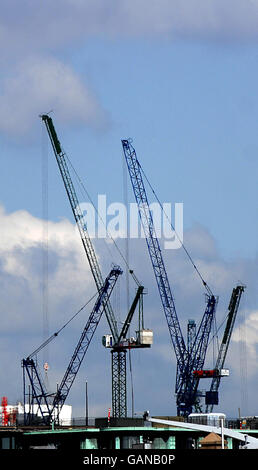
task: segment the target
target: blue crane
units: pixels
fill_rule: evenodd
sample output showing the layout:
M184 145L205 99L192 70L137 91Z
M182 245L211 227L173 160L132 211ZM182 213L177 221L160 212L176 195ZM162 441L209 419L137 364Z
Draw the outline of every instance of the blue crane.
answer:
M36 402L44 423L48 424L53 421L58 422L60 412L64 404L81 365L92 339L106 306L116 282L122 271L120 267L114 266L111 270L99 292L93 309L87 321L67 368L62 380L55 395L48 394L39 372L34 356L41 348L38 349L25 359L23 359L22 364L24 372L24 378L26 372L31 386L30 407ZM50 397L54 400L50 404ZM51 338L57 336L56 332ZM25 381L24 383L24 391L25 389Z
M193 379L192 371L196 368L202 367L205 359L209 336L217 302L206 283L202 281L208 291L208 297L207 306L199 329L194 339L191 347L185 345L185 343L176 311L174 299L171 290L159 242L155 229L152 215L143 181L142 169L137 157L136 152L130 141L123 139L122 145L131 181L134 194L138 207L139 214L144 231L148 249L160 296L177 362L177 370L175 391L177 398L177 409L178 415L188 415L191 411L197 400L197 394L196 383Z
M198 391L199 377L193 374L196 371L202 370L204 365L209 338L216 309L217 299L215 296L211 295L207 297L207 305L198 330L191 348L189 348L188 361L184 370L182 379L181 379L177 388L177 400L179 408L179 412L187 415L191 413L194 406L195 411L200 409Z

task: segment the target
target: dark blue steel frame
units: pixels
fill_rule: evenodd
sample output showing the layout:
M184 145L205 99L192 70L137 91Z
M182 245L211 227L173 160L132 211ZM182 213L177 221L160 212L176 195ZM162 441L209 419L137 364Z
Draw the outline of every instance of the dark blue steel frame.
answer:
M137 158L136 151L129 140L123 139L122 142L123 149L135 197L138 207L139 214L144 231L148 249L156 280L171 339L174 349L177 361L177 370L175 390L177 398L177 411L178 415L187 415L192 412L193 407L197 402L197 390L198 382L194 381L192 372L197 368L201 368L204 364L210 331L215 312L216 305L217 301L213 295L209 295L206 309L191 351L186 348L179 321L177 316L174 299L171 290L161 251L158 239L156 235L155 229L143 180L141 166Z
M123 273L120 267L114 266L107 277L102 288L101 288L97 299L79 340L61 383L53 399L53 403L49 404L48 398L49 396L46 391L37 369L37 365L31 357L22 360L22 365L28 376L32 390L32 403L35 400L38 405L44 423L49 424L53 421L58 422L60 412L65 401L81 365L102 315L119 275ZM46 414L43 410L42 405L46 405L47 409ZM25 404L25 396L24 401Z

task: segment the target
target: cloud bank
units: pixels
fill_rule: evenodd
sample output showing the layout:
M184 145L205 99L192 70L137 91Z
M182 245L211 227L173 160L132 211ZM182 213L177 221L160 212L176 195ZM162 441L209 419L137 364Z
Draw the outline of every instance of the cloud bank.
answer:
M0 128L4 132L10 135L23 135L28 133L35 123L40 110L43 114L54 109L64 123L72 122L73 124L90 126L94 129L99 129L106 126L106 118L105 113L95 96L83 82L73 69L59 61L50 57L51 58L29 58L17 64L11 74L3 78L0 94L0 102L2 111L0 118Z
M0 39L2 45L0 61L1 78L0 83L0 104L1 108L0 131L12 136L27 135L40 112L47 112L52 109L59 115L59 119L71 126L81 124L96 129L104 130L110 121L98 98L88 84L88 70L81 74L76 71L70 60L73 55L91 39L98 38L110 40L134 39L198 40L221 42L226 41L256 41L258 37L258 0L136 0L107 1L101 0L62 0L38 2L11 0L3 0L1 4Z
M107 3L103 0L90 0L86 2L81 0L57 0L53 3L49 0L35 3L28 0L21 4L16 0L9 1L3 0L1 11L0 33L3 40L8 41L8 47L19 48L25 47L41 49L48 48L56 49L70 43L87 38L91 36L124 37L168 35L173 38L182 38L187 37L220 39L233 38L245 39L258 37L258 5L257 0L136 0L112 0ZM12 15L15 10L17 15Z

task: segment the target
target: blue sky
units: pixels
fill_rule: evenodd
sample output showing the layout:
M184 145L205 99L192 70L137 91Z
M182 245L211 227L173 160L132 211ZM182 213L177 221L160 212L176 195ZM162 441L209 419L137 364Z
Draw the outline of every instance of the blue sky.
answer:
M257 206L257 150L255 118L257 113L256 83L257 75L257 54L254 45L180 41L128 40L121 41L92 39L77 47L74 53L65 54L64 61L70 65L82 81L89 82L106 114L106 122L103 130L91 130L87 126L63 125L62 113L54 110L53 119L64 147L89 188L92 198L97 193L106 193L111 201L121 200L122 190L122 169L121 138L132 137L138 154L162 201L184 202L185 226L189 227L197 221L210 230L215 237L224 256L244 255L253 256L257 251L257 220L255 213ZM3 184L7 184L7 191L3 191L3 203L12 210L25 207L39 216L41 192L37 191L41 176L42 140L40 119L36 113L30 117L34 127L17 141L14 137L8 139L3 135L4 164L2 174ZM10 181L14 183L18 191L10 191ZM60 215L57 207L51 215L56 218ZM52 183L58 187L59 176L56 171L56 179ZM10 159L12 159L12 171L10 172ZM101 170L95 164L97 158ZM107 170L110 176L107 182L106 175Z
M10 238L2 230L2 278L11 287L12 311L15 319L22 300L18 297L15 305L15 289L25 278L28 292L37 292L34 299L28 295L23 298L24 334L31 335L31 349L40 338L41 332L40 250L38 269L29 261L24 272L17 270L14 260L30 260L40 248L41 222L43 214L42 189L42 161L48 160L48 202L49 232L54 239L55 230L59 232L58 244L48 241L53 258L49 255L50 266L55 274L53 292L49 289L50 330L61 323L59 313L68 300L57 302L54 298L59 282L68 282L62 276L62 268L85 274L84 259L79 260L79 242L62 241L71 230L66 219L73 223L71 212L56 164L39 115L51 110L58 135L63 146L95 202L98 194L106 194L108 202L123 202L123 161L121 139L131 137L142 165L162 202L183 202L185 238L192 253L223 300L220 313L222 317L233 285L240 280L249 284L246 308L246 315L256 327L257 297L257 252L258 102L257 87L258 65L258 5L256 1L173 1L109 2L109 7L102 1L24 2L23 7L16 0L2 4L0 35L5 46L0 61L1 74L0 89L1 185L1 204L6 212L2 222ZM197 286L184 291L184 269L180 260L168 257L169 270L178 292L179 305L188 306L194 291L196 310L202 291ZM37 332L33 330L25 312L37 306ZM159 354L154 360L166 356L166 337L160 332ZM69 304L72 310L84 303L71 289ZM20 338L21 330L17 327L14 333L2 354L7 355L15 336ZM145 282L155 289L152 273L148 271ZM251 340L254 363L256 359L256 335ZM133 253L142 249L131 247L131 263L138 265ZM14 370L10 380L10 396L16 400L13 390ZM105 400L102 396L95 409L103 411ZM28 242L26 232L29 223L34 228ZM83 292L83 283L78 274L78 292ZM36 271L38 278L37 287L31 282ZM23 341L19 350L20 357L25 353ZM159 299L155 298L156 309L160 308ZM10 324L6 331L11 331L12 317L10 312ZM152 402L157 411L167 413ZM160 369L166 371L166 360ZM129 186L129 199L134 200ZM100 247L99 258L105 257ZM139 278L143 276L139 264ZM235 376L241 379L239 369Z

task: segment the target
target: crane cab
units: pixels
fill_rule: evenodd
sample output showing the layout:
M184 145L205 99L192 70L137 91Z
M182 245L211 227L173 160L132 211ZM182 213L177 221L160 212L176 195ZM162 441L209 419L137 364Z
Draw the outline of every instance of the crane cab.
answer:
M119 347L128 348L146 348L150 347L153 343L153 330L147 329L141 329L137 331L136 332L136 339L135 337L131 337L127 339L122 339L122 340L119 344L119 345L114 344L113 336L111 334L107 334L102 337L102 343L105 348L111 348L121 346Z
M109 334L107 334L102 337L102 343L104 347L108 348L112 348L113 344L113 336Z

